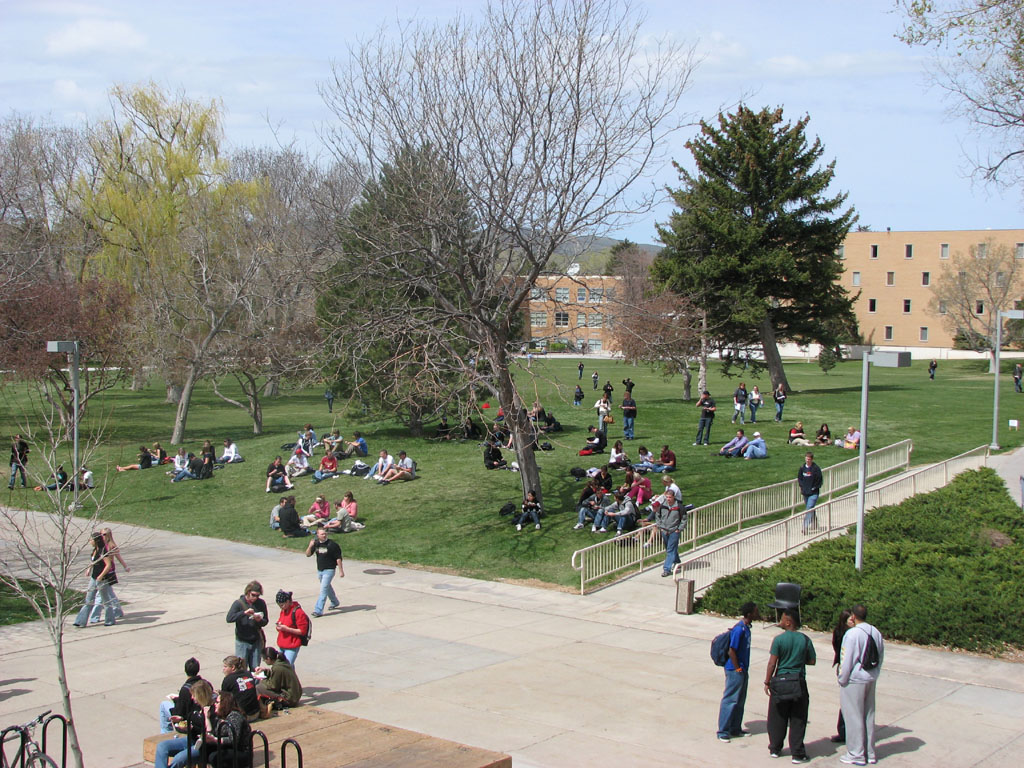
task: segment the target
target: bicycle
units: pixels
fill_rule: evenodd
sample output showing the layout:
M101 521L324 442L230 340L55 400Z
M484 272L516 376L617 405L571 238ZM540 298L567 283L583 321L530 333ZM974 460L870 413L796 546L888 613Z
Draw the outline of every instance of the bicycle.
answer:
M0 768L58 768L56 762L45 754L33 737L35 730L52 711L48 710L29 722L22 725L9 727L3 731L3 738L0 744ZM16 739L20 739L21 743L12 761L8 761L6 750L7 743Z

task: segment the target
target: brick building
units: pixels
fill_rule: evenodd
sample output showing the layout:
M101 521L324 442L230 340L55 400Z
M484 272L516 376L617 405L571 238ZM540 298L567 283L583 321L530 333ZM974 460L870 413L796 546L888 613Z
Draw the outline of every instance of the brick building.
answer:
M542 275L537 281L531 295L528 319L530 342L543 350L554 344L565 344L569 350L591 352L614 351L611 341L615 309L615 295L620 277L597 275L590 276Z

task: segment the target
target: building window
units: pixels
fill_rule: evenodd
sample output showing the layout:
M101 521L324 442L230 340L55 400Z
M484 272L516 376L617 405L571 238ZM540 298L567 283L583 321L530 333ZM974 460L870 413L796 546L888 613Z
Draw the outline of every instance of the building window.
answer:
M599 288L593 288L590 290L589 301L591 303L601 303L603 299L603 289Z
M922 272L922 286L930 286L930 272Z
M854 271L852 274L852 285L856 287L861 285L861 273L858 271Z
M1014 251L1015 258L1020 259L1024 259L1024 243L1016 243Z
M569 323L569 312L554 312L554 323L555 327L568 327Z
M920 327L919 332L919 338L921 342L928 342L928 338L929 334L928 327Z
M569 301L569 287L560 287L555 289L555 298L556 302L565 303Z
M895 282L895 274L892 270L886 273L886 286L894 286Z
M868 300L868 313L875 313L877 308L877 300L873 298Z
M579 312L581 313L577 313L577 324L576 322L577 327L585 327L587 324L586 317L585 313Z
M911 312L911 299L903 299L903 311L906 315Z
M976 250L976 258L984 258L987 254L987 243L978 243Z
M944 315L948 313L947 301L938 301L938 312L940 315Z
M577 303L585 303L586 299L586 287L577 287Z
M976 302L975 309L975 314L980 315L984 315L984 302L980 300Z
M1006 273L1001 271L996 273L995 277L996 287L1006 287Z
M879 254L879 246L876 244L872 244L870 247L870 259L877 259Z
M542 288L536 287L532 287L530 296L531 300L542 300L544 297L544 292Z
M845 245L841 245L836 249L836 254L837 258L841 259L845 259Z
M884 326L884 340L889 341L893 341L893 326Z
M913 259L913 244L905 244L905 259Z
M944 243L940 245L940 259L949 259L949 243Z
M530 312L530 321L531 327L547 327L547 312Z
M588 350L591 352L600 352L602 349L602 341L599 339L590 339L588 342Z
M591 314L589 321L589 326L593 328L599 328L603 326L603 315L599 314Z
M614 287L610 287L604 290L605 298L606 302L610 302L614 301L616 295Z

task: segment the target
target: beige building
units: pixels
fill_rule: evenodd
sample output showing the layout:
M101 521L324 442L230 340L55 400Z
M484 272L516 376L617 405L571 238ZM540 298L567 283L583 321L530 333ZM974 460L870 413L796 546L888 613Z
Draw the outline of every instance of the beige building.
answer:
M1009 230L852 232L846 237L841 253L844 263L843 286L853 295L861 294L854 305L861 333L865 341L874 345L901 347L924 354L928 351L952 347L954 333L947 325L940 307L933 306L932 286L947 265L959 254L967 255L974 249L1004 245L1010 248L1017 259L1024 259L1024 229ZM976 311L980 314L991 311L979 300Z
M566 345L568 351L602 352L613 351L612 336L615 295L620 278L612 276L568 276L542 275L538 279L532 292L528 311L529 339L538 348L546 349L553 345Z

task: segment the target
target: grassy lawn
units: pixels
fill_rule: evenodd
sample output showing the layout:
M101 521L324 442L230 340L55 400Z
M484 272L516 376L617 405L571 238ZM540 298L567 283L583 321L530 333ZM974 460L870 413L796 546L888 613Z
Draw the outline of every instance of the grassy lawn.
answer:
M26 600L16 593L7 584L0 584L0 626L10 625L30 621L37 621L39 617ZM73 601L77 600L75 608L80 607L82 600L82 593L70 592L66 594L66 599ZM26 589L38 595L42 595L42 588L37 584L26 583ZM71 619L75 618L69 608Z
M82 431L106 422L105 444L93 467L98 484L108 483L105 519L270 546L302 548L303 541L285 540L268 528L269 511L278 496L264 494L265 466L307 421L322 434L337 426L346 437L358 428L367 439L372 456L383 447L395 455L404 448L418 463L419 479L385 486L344 476L313 486L308 478L299 479L295 493L302 514L320 490L333 502L349 489L355 493L367 529L339 539L347 556L367 560L421 565L489 579L528 579L569 586L578 578L569 565L572 551L598 540L596 533L572 531L574 501L582 487L567 474L570 467L594 465L599 457L577 457L595 411L571 406L578 359L535 359L532 370L516 374L526 402L538 396L566 430L549 438L556 450L538 454L544 480L546 518L542 530L517 532L497 512L505 501L520 502L518 477L511 472L486 472L477 443L443 443L412 437L398 424L343 413L340 398L329 415L320 389L287 394L265 403L265 436L253 439L247 415L217 399L207 388L198 390L189 416L186 447L197 452L204 438L219 448L227 435L235 439L247 462L219 470L212 480L171 484L162 469L117 474L113 465L133 463L140 444L168 443L174 412L157 380L144 392L114 391L92 402ZM731 435L731 394L739 379L726 380L713 368L709 387L720 405L710 447L691 447L699 415L693 403L681 401L682 380L663 380L657 373L606 360L586 360L584 405L597 401L589 376L595 368L616 387L612 400L621 399L623 377L633 377L639 410L631 456L641 443L655 452L668 442L680 462L676 477L688 501L699 505L738 491L794 477L805 449L784 444L789 427L799 418L811 434L825 420L837 436L859 421L861 362L846 362L825 375L812 363L789 362L786 372L795 391L786 404L784 424L773 423L774 405L765 404L757 426L768 441L769 457L762 461L725 461L714 454ZM932 462L991 441L992 380L981 362L943 362L933 383L926 376L927 361L916 361L911 369L872 369L871 444L875 448L909 437L915 441L914 463ZM4 435L20 428L22 403L17 389L8 385L0 404ZM1024 396L1015 396L1009 377L1003 377L1001 420L1024 417ZM823 467L852 457L848 451L819 448L815 458ZM1001 430L1004 447L1020 445L1024 433ZM8 497L13 505L24 504L31 493L17 489ZM621 417L608 429L611 442L621 436ZM771 390L767 380L747 379L748 386Z

